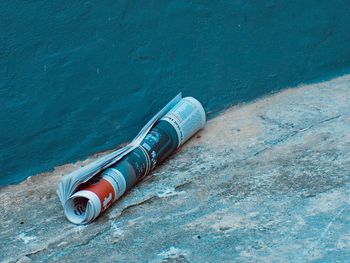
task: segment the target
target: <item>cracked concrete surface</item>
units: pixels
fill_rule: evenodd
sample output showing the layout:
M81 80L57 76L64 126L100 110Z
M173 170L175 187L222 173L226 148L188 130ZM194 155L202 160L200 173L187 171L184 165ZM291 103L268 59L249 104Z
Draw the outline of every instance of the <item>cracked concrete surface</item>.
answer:
M341 262L350 259L350 208L349 203L350 167L350 74L330 81L289 89L249 104L233 107L208 122L207 126L152 174L144 180L92 224L85 226L73 226L65 218L56 193L57 184L63 175L94 159L97 155L85 161L58 167L52 172L32 177L18 185L8 186L0 189L1 210L0 221L0 260L6 262L54 261L77 262L97 261L106 262L230 262L234 261L251 262L296 262L304 261Z

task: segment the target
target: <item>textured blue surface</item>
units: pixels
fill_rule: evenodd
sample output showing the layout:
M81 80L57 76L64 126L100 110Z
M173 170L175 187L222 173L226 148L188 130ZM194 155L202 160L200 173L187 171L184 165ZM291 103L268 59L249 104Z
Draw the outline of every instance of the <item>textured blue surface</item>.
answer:
M341 73L350 65L350 5L348 1L117 1L13 1L5 0L0 2L0 118L1 122L0 141L0 185L17 182L31 175L51 169L55 166L80 159L98 151L109 149L131 138L148 118L171 97L180 91L200 99L208 113L217 112L233 104L251 100L269 92L291 85Z

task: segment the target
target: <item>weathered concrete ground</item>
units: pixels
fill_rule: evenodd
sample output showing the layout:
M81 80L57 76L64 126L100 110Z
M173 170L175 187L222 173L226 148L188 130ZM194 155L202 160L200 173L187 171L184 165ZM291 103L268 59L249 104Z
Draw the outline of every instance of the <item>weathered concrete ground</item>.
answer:
M20 184L0 189L0 237L0 260L7 262L53 261L90 262L94 261L111 262L228 262L237 261L294 262L309 261L320 262L349 261L350 254L350 75L326 82L290 89L250 104L234 107L208 122L207 127L182 148L155 172L136 187L92 224L85 226L73 226L65 218L55 191L61 176L83 164L79 163L59 167L53 172L33 177Z

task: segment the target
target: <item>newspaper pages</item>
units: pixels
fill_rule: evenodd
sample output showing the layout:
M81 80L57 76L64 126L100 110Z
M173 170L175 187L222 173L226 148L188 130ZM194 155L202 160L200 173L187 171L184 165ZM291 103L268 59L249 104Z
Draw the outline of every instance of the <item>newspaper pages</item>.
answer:
M147 134L155 123L174 107L182 98L182 94L180 93L176 96L164 107L145 125L134 139L128 145L117 150L102 157L83 167L78 169L63 177L59 185L57 192L62 205L65 206L66 201L71 197L81 184L86 182L101 171L112 165L117 162L134 149L140 144L143 139Z

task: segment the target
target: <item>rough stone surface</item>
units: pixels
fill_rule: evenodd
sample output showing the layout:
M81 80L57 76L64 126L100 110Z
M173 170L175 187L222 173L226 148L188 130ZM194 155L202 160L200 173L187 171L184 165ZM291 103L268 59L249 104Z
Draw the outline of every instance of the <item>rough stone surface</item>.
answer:
M0 252L0 260L6 262L56 261L75 262L79 261L126 262L221 262L243 261L276 262L287 261L342 262L350 259L350 209L349 205L350 159L350 74L327 82L290 89L250 104L234 107L208 122L206 129L198 134L151 175L138 185L92 224L85 226L74 226L66 220L55 191L61 176L85 163L70 164L56 168L54 172L35 176L20 184L0 189Z

